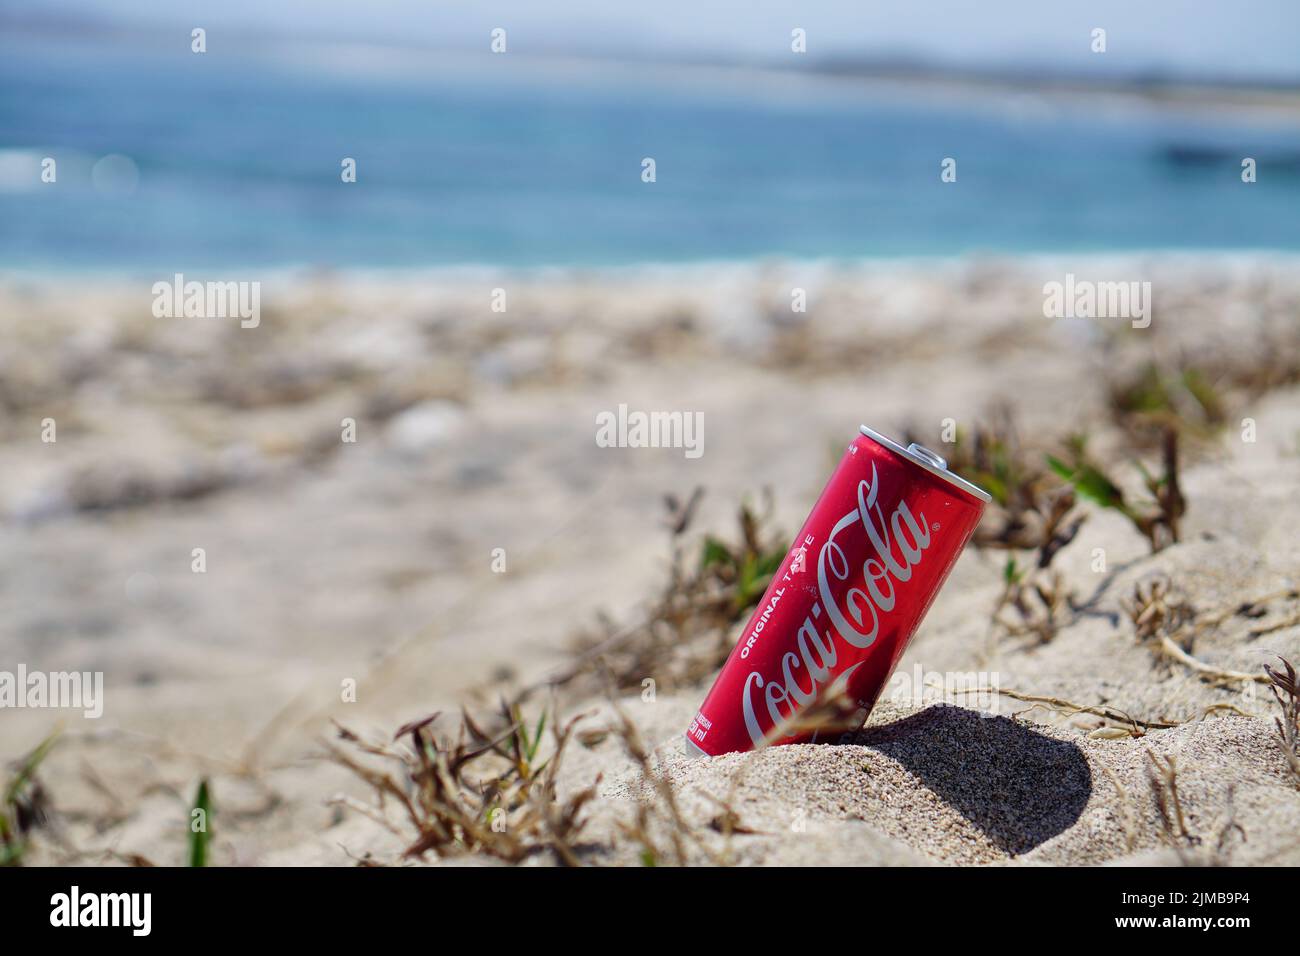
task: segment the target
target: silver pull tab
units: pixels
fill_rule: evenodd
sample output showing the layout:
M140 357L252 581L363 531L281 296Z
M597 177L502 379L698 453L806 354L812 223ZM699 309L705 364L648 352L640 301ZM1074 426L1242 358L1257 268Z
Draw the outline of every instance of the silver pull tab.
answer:
M908 452L920 458L940 470L947 471L947 462L943 457L922 445L914 442L908 446Z

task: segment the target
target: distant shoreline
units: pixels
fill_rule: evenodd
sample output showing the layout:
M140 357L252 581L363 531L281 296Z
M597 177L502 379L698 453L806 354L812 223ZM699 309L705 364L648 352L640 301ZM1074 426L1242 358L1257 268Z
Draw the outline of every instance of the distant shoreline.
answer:
M617 52L542 44L512 51L507 65L494 58L492 67L564 75L576 70L595 73L636 71L639 79L651 79L672 73L675 78L797 78L961 96L1018 93L1066 99L1106 97L1158 107L1239 109L1300 120L1300 77L1235 77L1218 70L1199 75L1163 70L1133 70L1121 74L1055 68L1042 62L1020 67L946 64L922 57L871 55L853 58L837 55L799 57L796 64L747 56L706 58L696 55L675 56L635 51ZM465 69L484 62L491 54L457 45L443 47L396 39L360 36L347 38L312 32L309 25L303 32L254 31L244 27L226 32L226 43L235 56L350 73L372 71L377 75L434 75L450 69L463 79ZM77 45L93 43L102 54L104 41L165 55L187 53L158 43L175 33L171 28L37 13L0 15L0 43Z
M564 264L531 266L483 263L383 266L255 265L153 270L142 268L22 268L0 264L0 284L65 282L70 279L104 283L157 281L170 278L176 270L196 278L255 274L261 281L289 284L324 279L347 281L407 283L424 279L442 281L510 278L531 282L620 282L638 282L653 279L757 278L768 272L878 273L883 271L934 279L934 274L981 267L1012 268L1056 274L1061 271L1098 269L1144 261L1162 269L1179 268L1194 271L1209 264L1247 266L1263 263L1300 268L1300 251L1276 249L1233 249L1209 250L1139 249L1070 253L1054 251L1016 253L976 252L951 255L880 257L828 257L806 258L778 256L600 265Z

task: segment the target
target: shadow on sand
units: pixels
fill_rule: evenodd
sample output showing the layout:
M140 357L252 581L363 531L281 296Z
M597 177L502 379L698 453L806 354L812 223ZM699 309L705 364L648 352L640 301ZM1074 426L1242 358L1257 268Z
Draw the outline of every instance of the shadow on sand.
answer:
M958 811L1010 856L1024 853L1072 826L1083 812L1092 790L1092 778L1086 759L1076 745L1047 737L1007 718L981 716L978 712L941 703L897 722L864 729L850 742L876 750L901 764L934 793Z

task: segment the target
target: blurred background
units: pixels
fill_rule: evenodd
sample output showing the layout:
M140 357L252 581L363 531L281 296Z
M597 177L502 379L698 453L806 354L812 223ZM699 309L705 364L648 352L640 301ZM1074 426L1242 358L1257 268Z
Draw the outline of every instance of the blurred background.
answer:
M1300 10L1286 0L1254 0L1229 8L1215 3L1041 3L1013 0L986 8L953 1L928 4L669 2L617 11L597 2L509 2L449 8L414 2L163 3L146 0L58 0L38 6L0 3L0 264L23 268L170 269L252 266L403 267L446 264L597 265L745 258L951 255L963 252L1180 248L1296 248L1300 186ZM1241 157L1252 156L1268 170L1248 192L1238 188ZM41 191L37 170L47 154L59 161L60 189ZM945 190L938 173L943 157L957 158L961 189ZM342 187L342 158L356 159L359 189ZM643 157L656 159L658 181L648 190L639 178ZM207 54L190 52L193 27L207 30ZM505 28L506 54L491 53L491 30ZM1093 53L1092 29L1106 29L1106 52ZM794 28L806 31L806 53L791 52Z

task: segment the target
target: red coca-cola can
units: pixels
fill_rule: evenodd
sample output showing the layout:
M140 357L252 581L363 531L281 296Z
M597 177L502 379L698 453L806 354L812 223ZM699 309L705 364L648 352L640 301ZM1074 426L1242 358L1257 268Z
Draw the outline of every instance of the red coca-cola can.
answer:
M798 726L809 716L838 702L847 714L832 731L837 736L860 729L906 647L978 523L989 494L949 471L943 457L915 443L905 447L863 425L822 493L686 733L689 750L709 756L748 750L769 744L812 742L828 737L826 730Z

